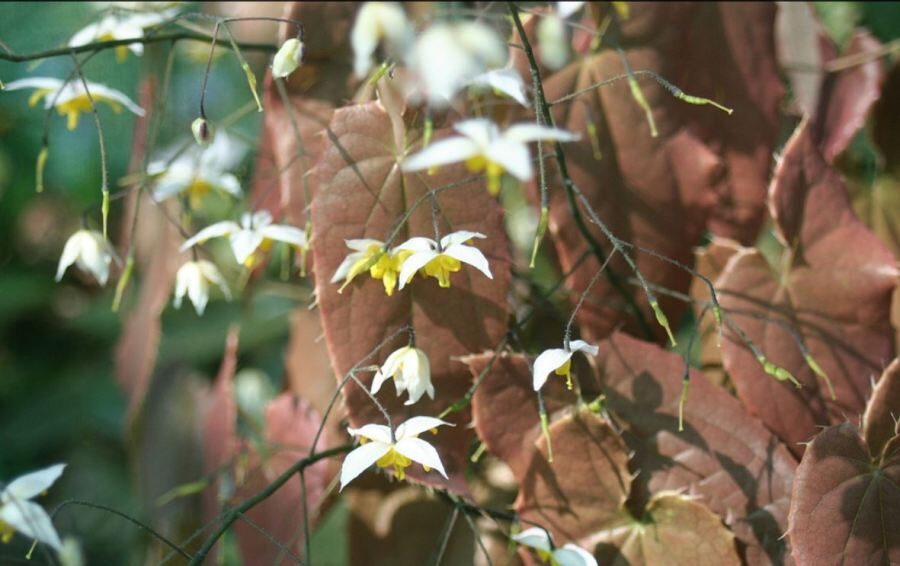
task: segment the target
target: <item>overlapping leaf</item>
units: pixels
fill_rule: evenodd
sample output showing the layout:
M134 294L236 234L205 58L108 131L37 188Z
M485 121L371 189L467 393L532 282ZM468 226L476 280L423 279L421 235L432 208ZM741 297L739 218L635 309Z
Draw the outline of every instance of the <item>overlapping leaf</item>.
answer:
M635 452L631 468L638 473L633 487L637 501L647 502L651 495L666 490L687 490L724 519L746 548L746 559L753 564L780 563L788 554L781 536L785 530L792 479L796 463L784 446L754 418L748 415L739 402L718 386L707 381L697 372L692 371L689 395L684 410L684 432L678 431L678 405L681 393L684 361L675 354L623 334L617 334L601 345L598 379L603 384L609 410L624 429L623 438Z
M312 207L316 288L325 334L335 374L341 379L355 365L382 364L390 352L408 342L407 326L415 330L416 345L430 358L432 378L437 394L433 403L425 399L410 407L393 395L390 384L378 395L396 424L413 415L436 415L465 394L470 382L469 371L452 357L496 347L505 332L507 311L506 298L509 282L508 246L502 223L502 210L480 181L473 181L462 165L445 167L435 175L401 173L399 160L418 143L419 133L403 122L399 108L385 109L379 101L341 109L334 114L324 155L317 167L320 188ZM416 278L408 287L387 298L381 282L363 274L342 292L329 280L348 252L344 240L358 238L386 240L402 215L418 202L390 245L397 245L410 236L434 237L430 199L426 195L428 188L444 187L452 183L460 184L436 195L440 233L467 229L485 234L486 238L471 242L485 253L493 274L493 281L466 266L453 276L450 289L440 289L434 279ZM464 490L463 476L468 443L473 434L463 426L468 422L468 413L457 415L455 428L442 428L434 439L455 490ZM344 390L350 424L383 423L384 418L365 392L351 381ZM418 478L438 483L439 475L432 473ZM371 374L359 376L368 387Z
M806 125L802 125L789 142L772 185L771 204L778 230L787 247L782 272L772 268L759 252L750 250L733 256L718 282L723 307L771 362L791 372L803 385L802 390L767 375L751 350L731 332L723 344L723 361L742 401L797 452L802 449L797 443L810 439L816 432L816 425L840 422L847 416L862 412L871 380L893 356L893 338L889 318L890 301L897 274L893 255L854 215L840 178L826 163L817 148ZM815 375L805 359L801 342L834 384L836 399L832 400L824 381Z
M853 425L847 423L825 429L808 446L797 472L790 515L790 536L795 561L801 565L821 564L836 561L851 564L891 564L900 561L900 453L900 436L895 436L885 447L881 457L871 458L870 450Z
M869 401L864 414L862 427L864 439L871 452L873 457L879 456L882 450L892 437L900 434L900 360L895 359L893 363L886 369L876 384L872 396Z

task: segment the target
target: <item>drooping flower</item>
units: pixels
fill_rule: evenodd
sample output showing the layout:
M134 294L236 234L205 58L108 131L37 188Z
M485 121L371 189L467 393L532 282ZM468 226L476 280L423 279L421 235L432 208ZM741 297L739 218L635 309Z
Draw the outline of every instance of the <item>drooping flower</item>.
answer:
M69 47L76 47L92 43L133 39L140 40L144 35L144 29L157 25L175 16L178 11L169 10L158 12L141 12L126 14L108 14L98 21L90 24L75 33L68 42ZM139 57L143 54L143 45L139 40L134 43L115 47L116 58L120 63L126 59L129 50Z
M74 79L68 82L56 78L42 77L36 77L17 80L5 85L5 90L15 90L29 88L36 89L29 100L29 106L35 106L41 99L45 99L45 108L55 107L60 115L67 115L67 128L71 130L76 129L81 112L91 112L91 104L83 83L80 79ZM123 93L99 84L87 82L88 90L95 103L103 102L109 105L117 113L121 113L123 106L136 115L143 116L146 112Z
M66 242L58 266L56 281L60 281L66 271L72 264L76 264L81 270L92 274L101 286L105 286L108 280L110 264L118 259L110 243L105 239L101 233L93 230L81 229L74 233Z
M391 353L375 375L372 386L371 393L376 394L387 379L393 378L398 396L406 390L409 394L409 398L404 405L411 405L418 401L426 392L430 399L434 399L435 391L431 380L430 363L425 353L420 349L410 346L405 346Z
M514 541L521 545L535 549L540 558L552 566L597 566L597 562L593 555L577 545L570 543L566 544L559 548L554 548L549 534L543 528L533 527L511 537Z
M501 133L498 127L488 119L476 118L457 123L453 128L463 135L446 138L435 142L408 158L403 162L403 171L416 171L462 161L466 163L467 168L474 173L486 171L489 192L495 195L500 191L502 175L505 171L522 182L531 179L534 170L527 143L539 140L548 140L566 142L578 140L578 136L565 130L529 123L515 124Z
M384 50L388 57L400 59L410 50L414 36L413 29L402 6L394 2L367 2L360 8L353 26L350 39L354 54L354 71L357 77L364 77L372 69L373 57L379 44L383 42Z
M183 243L180 248L182 252L197 244L213 238L228 236L231 247L237 262L248 267L253 267L255 260L255 253L258 248L270 246L272 241L280 241L296 247L301 253L301 262L308 248L308 241L305 231L289 225L273 225L271 215L268 211L264 210L253 213L244 213L241 217L240 224L233 221L224 221L208 226Z
M371 239L353 239L345 241L346 245L353 251L347 255L332 277L331 283L336 283L343 280L344 284L338 289L339 293L357 276L367 270L372 278L381 280L387 295L392 296L397 284L398 278L402 263L413 252L406 250L392 249L386 250L382 241Z
M397 247L398 250L404 250L413 252L403 261L399 275L400 289L410 282L415 273L421 269L425 275L436 278L440 286L444 288L450 287L450 273L460 271L462 263L470 264L490 279L493 279L487 260L481 251L472 246L464 244L474 238L486 238L484 234L467 231L458 231L442 237L440 242L424 237L414 237Z
M433 469L448 478L437 451L431 444L417 437L422 433L444 425L455 426L438 418L418 416L411 418L399 425L393 433L388 426L369 424L357 429L349 428L348 433L352 436L360 438L360 446L346 455L341 472L341 490L350 482L373 464L381 468L393 468L395 477L401 480L405 479L406 469L413 461L423 466L426 473Z
M284 42L274 57L272 65L273 75L276 78L284 78L288 76L300 66L302 58L304 45L299 38L290 38Z
M547 349L539 355L535 361L533 369L533 387L535 391L540 390L548 378L551 372L561 376L566 377L569 388L571 388L571 359L575 352L583 352L588 355L593 356L597 355L599 348L582 340L575 340L570 342L568 348Z
M9 482L0 494L0 540L5 543L9 542L16 531L27 537L48 545L58 551L62 548L62 544L50 517L42 507L30 500L47 491L60 476L65 468L65 464L58 464L19 477Z
M174 302L175 308L180 309L185 294L193 304L198 315L202 316L209 299L209 284L212 283L219 287L226 299L230 300L231 296L228 286L219 270L212 262L205 260L189 261L181 266L176 274L176 284Z
M240 180L229 171L240 163L246 150L245 146L223 132L219 132L211 144L205 147L192 145L185 151L173 159L160 157L149 164L147 169L148 175L153 176L155 185L153 196L155 200L160 201L182 193L187 193L192 207L197 208L204 196L214 190L224 192L239 198L242 194Z
M479 22L471 21L457 24L435 24L419 37L412 50L408 64L417 80L417 94L423 93L432 107L446 107L455 94L475 77L490 69L501 67L506 63L508 55L506 44L493 29Z
M468 83L468 86L477 89L490 89L507 97L511 98L524 107L529 107L529 102L526 95L524 82L520 74L513 69L507 68L491 70L473 77Z

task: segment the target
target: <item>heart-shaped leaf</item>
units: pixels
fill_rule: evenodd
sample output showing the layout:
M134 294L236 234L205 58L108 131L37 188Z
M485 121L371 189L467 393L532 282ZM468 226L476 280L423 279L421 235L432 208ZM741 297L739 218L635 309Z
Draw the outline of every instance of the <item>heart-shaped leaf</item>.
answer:
M893 356L893 338L889 318L890 302L897 272L892 254L853 214L841 178L826 164L805 124L790 139L774 179L771 194L771 207L780 236L786 244L782 273L777 273L760 253L751 249L733 256L718 282L722 306L770 362L792 373L803 386L801 390L767 375L754 352L734 333L728 332L722 349L724 364L743 403L796 452L802 451L798 443L810 439L816 432L816 426L836 422L863 411L871 380ZM833 384L836 399L832 399L824 379L813 372L816 363Z
M378 101L339 109L332 119L327 147L317 169L320 185L312 210L316 289L327 344L335 373L341 380L354 365L382 364L392 351L408 343L407 326L415 331L416 344L429 358L436 395L434 401L423 399L408 407L387 388L378 395L396 425L412 415L437 415L463 396L472 380L466 367L451 358L496 347L506 331L507 306L506 299L510 279L508 249L500 205L487 194L484 183L469 176L462 165L444 167L435 175L401 173L401 159L419 143L421 132L405 123L396 106L389 112ZM489 279L467 266L452 276L452 287L442 290L434 279L419 278L387 297L381 282L362 274L339 294L339 286L329 280L349 252L344 240L366 238L385 241L406 212L409 216L389 245L395 246L412 236L435 237L428 189L444 187L457 183L436 195L438 227L442 234L460 230L479 231L487 237L470 242L486 254L494 279ZM455 416L456 428L442 428L434 440L451 480L448 485L437 473L412 472L417 479L463 491L467 449L473 433L466 429L468 412ZM384 418L365 392L352 382L343 389L350 424L384 423ZM367 388L371 382L371 374L360 377Z
M682 389L683 360L675 354L623 334L617 334L601 345L597 378L603 385L609 411L624 429L623 438L635 453L631 461L632 470L637 472L632 497L643 503L660 491L678 489L696 496L730 526L746 549L746 560L755 564L783 562L787 552L781 537L785 529L793 475L796 463L784 446L754 418L748 415L739 402L718 386L707 381L698 372L692 371L689 393L684 409L684 431L678 431L678 407Z
M887 444L880 458L871 458L869 448L853 425L846 423L828 428L817 435L806 449L795 479L789 522L789 533L795 561L800 565L822 564L837 561L848 564L891 564L900 561L900 447L900 437L896 436Z

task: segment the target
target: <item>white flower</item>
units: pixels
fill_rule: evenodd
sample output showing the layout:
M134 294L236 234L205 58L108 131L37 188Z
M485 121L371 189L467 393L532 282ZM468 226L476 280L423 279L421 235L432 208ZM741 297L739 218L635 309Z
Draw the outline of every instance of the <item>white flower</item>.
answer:
M577 545L569 543L559 548L554 549L549 535L544 529L533 527L511 537L519 544L535 549L542 560L549 562L553 566L597 566L597 562L593 555Z
M50 546L58 551L63 547L50 517L42 507L29 500L47 491L63 472L66 464L59 464L21 476L11 481L0 493L0 537L4 543L10 540L15 530L25 536Z
M223 277L217 267L209 261L201 260L197 261L189 261L183 264L176 274L176 285L174 303L175 308L180 308L185 294L193 304L198 315L202 315L208 302L209 296L209 282L217 285L228 300L231 298L229 289Z
M187 191L193 207L198 207L202 198L212 190L222 191L236 197L240 197L242 193L240 182L236 176L228 171L240 163L246 150L245 146L223 132L219 133L207 147L192 145L175 159L167 158L156 159L148 165L148 174L154 177L155 188L152 194L155 200L160 201Z
M351 239L344 242L353 251L347 255L330 280L332 284L344 280L344 284L338 289L339 293L358 275L367 270L372 278L382 280L385 291L388 296L392 295L396 287L400 270L403 262L413 252L395 248L391 250L386 250L382 241L371 239Z
M74 263L82 270L92 274L101 286L105 286L109 277L109 268L111 263L118 260L110 244L100 232L85 229L81 229L74 233L67 241L60 259L56 276L56 281L60 281L68 268Z
M450 273L459 271L462 263L470 264L492 280L492 276L487 260L481 251L472 246L463 245L473 238L486 238L484 234L467 231L458 231L442 237L439 243L426 237L415 237L400 245L397 249L412 252L402 264L399 276L401 290L408 284L417 271L423 269L426 276L435 277L443 288L450 287Z
M302 42L297 38L290 38L283 43L273 59L272 67L273 71L273 76L277 78L284 78L288 76L300 66L304 47Z
M61 79L45 77L36 77L17 80L5 85L5 90L14 90L28 88L37 89L29 99L29 106L35 106L41 99L45 99L45 108L55 107L60 115L67 115L67 125L70 130L76 129L81 112L91 112L91 105L83 83L80 79L73 79L67 83ZM116 113L121 112L123 106L140 117L145 114L144 110L122 93L99 84L88 82L88 89L95 103L104 102L110 105Z
M404 57L411 47L414 35L412 27L402 6L394 2L366 2L360 9L351 32L350 42L354 52L354 71L357 77L364 77L372 67L372 60L379 43L383 40L386 54L390 57L397 59Z
M533 369L533 387L536 392L544 385L552 371L558 375L566 377L568 385L571 389L571 359L574 353L583 352L591 356L597 355L599 348L582 340L570 341L569 348L551 349L542 352L535 361Z
M182 252L197 244L213 238L228 236L232 250L237 262L252 268L254 252L263 244L278 241L292 245L305 252L308 247L307 235L304 231L293 226L272 224L271 214L264 210L253 213L244 213L241 217L240 224L232 221L224 221L208 226L183 243L180 248Z
M540 48L540 54L541 62L551 70L559 70L566 64L569 58L570 50L569 37L563 17L555 12L545 15L538 23L536 34L538 44Z
M504 171L521 181L532 179L534 169L527 143L539 140L551 140L565 142L578 140L578 136L565 130L529 123L515 124L501 133L496 125L488 119L477 118L456 123L453 128L463 135L438 140L404 161L403 171L417 171L465 160L467 168L474 173L486 171L489 191L493 194L499 193L502 175Z
M91 43L132 39L139 40L144 37L144 29L161 23L174 16L174 11L139 13L120 15L110 14L76 32L68 42L68 47L76 47ZM138 56L143 55L143 45L140 41L115 48L116 56L120 62L125 60L129 50Z
M505 68L499 69L491 70L473 77L468 83L469 86L478 89L491 89L513 99L521 105L527 108L529 104L525 91L525 85L519 73L513 69Z
M405 404L411 405L418 401L426 392L430 399L434 399L435 390L431 381L430 363L425 353L420 349L410 346L406 346L391 353L375 375L372 386L371 393L376 394L387 379L393 378L398 396L408 390L409 398Z
M446 106L455 94L473 78L491 68L501 67L506 63L508 55L507 46L494 30L482 23L472 21L456 24L437 24L432 26L418 38L410 56L409 65L418 80L418 88L424 92L430 105L437 107Z
M560 1L556 3L556 9L561 18L568 18L573 15L581 9L585 3L584 1Z
M348 433L352 436L361 438L361 445L346 456L341 471L341 490L351 481L373 464L381 468L393 467L395 476L401 480L405 478L405 469L413 462L419 463L427 472L434 469L446 478L446 473L436 449L425 441L418 438L419 434L443 425L455 426L438 418L420 416L411 418L399 425L393 435L388 426L369 424L357 429L349 428Z

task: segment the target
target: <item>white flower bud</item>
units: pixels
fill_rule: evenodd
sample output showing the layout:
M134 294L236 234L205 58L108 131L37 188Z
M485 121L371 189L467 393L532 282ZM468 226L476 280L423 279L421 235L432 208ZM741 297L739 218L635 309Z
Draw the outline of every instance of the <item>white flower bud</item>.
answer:
M273 72L273 76L277 78L284 78L288 76L300 66L304 47L302 42L297 38L292 38L285 41L274 57L272 66Z

